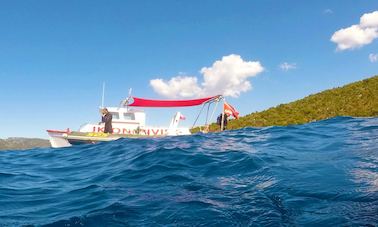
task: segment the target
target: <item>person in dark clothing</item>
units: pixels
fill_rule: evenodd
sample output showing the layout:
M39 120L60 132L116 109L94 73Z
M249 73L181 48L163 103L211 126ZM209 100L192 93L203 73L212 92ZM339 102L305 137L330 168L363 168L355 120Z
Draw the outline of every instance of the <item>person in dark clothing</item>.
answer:
M113 133L112 122L112 116L106 108L105 107L102 111L102 123L106 123L105 124L104 132L107 133Z
M227 114L223 113L224 116L223 121L223 130L225 130L227 126L228 121L227 117L228 118ZM217 118L217 123L219 126L221 131L222 129L222 112Z

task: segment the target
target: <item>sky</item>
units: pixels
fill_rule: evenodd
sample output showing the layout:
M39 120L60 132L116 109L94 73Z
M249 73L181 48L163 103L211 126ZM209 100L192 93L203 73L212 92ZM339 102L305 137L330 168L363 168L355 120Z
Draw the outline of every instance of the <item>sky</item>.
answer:
M243 115L299 99L311 94L370 77L378 74L378 0L334 0L318 1L284 0L183 1L179 0L141 1L116 0L110 1L42 0L36 1L14 0L2 0L0 8L0 101L2 108L0 114L0 138L15 137L36 137L47 138L46 129L78 129L83 123L98 122L100 118L98 109L101 104L102 83L106 82L105 106L118 106L121 100L127 97L129 88L133 89L132 94L138 97L162 99L181 99L201 97L221 93ZM182 126L191 126L199 107L175 109L156 109L146 108L147 124L167 126L174 112L180 111L187 117Z

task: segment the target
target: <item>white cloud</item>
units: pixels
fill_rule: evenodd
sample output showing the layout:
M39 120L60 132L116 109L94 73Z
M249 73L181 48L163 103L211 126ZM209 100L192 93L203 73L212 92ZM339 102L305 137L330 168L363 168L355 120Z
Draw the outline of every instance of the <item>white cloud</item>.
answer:
M369 54L369 58L370 62L375 63L373 62L378 62L378 54L371 54L373 53Z
M375 12L364 14L360 19L360 26L366 28L368 27L372 27L377 28L378 26L378 11L375 11Z
M349 27L341 29L335 32L331 37L331 41L337 43L337 50L355 49L371 43L374 39L378 38L378 11L373 12L365 14L360 18L360 23L356 25L353 25Z
M296 63L289 63L285 62L279 65L280 69L286 72L290 70L295 69L297 68Z
M358 25L354 25L352 26L344 29L338 30L340 31L335 32L331 39L334 42L338 44L337 49L339 50L354 49L371 43L374 39L378 37L378 30L375 28L363 28Z
M251 85L247 78L253 77L262 72L264 69L261 64L257 61L244 61L241 56L232 54L233 55L225 56L221 59L213 63L212 67L205 67L201 69L201 74L202 72L204 78L204 82L202 83L204 95L209 95L222 94L226 96L237 97L243 92L247 91L251 89Z
M201 88L199 88L197 82L197 78L195 77L182 76L172 77L169 81L165 81L162 79L154 79L150 81L150 84L156 92L160 95L167 97L173 98L184 97L184 98L191 97L200 92L201 92Z
M238 55L232 54L221 58L221 60L215 61L211 67L203 67L200 71L203 77L203 82L199 85L196 77L185 77L179 76L171 78L168 82L161 79L154 79L150 81L150 84L156 93L169 98L176 98L180 97L184 98L216 95L221 94L225 96L238 97L243 92L250 90L253 87L248 79L255 76L264 71L263 66L257 61L245 61Z
M334 13L333 10L329 9L326 9L322 12L325 14L333 14Z

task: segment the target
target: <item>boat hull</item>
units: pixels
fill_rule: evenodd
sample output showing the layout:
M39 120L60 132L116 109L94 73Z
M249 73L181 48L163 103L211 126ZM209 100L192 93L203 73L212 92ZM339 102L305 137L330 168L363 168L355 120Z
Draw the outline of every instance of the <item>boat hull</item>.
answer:
M122 138L151 138L162 137L161 135L155 136L138 135L132 134L126 135L128 134L110 134L106 133L86 132L65 131L47 130L48 134L49 134L51 146L55 148L68 147L73 145L90 144L94 144L100 142L107 142L116 140Z
M117 119L112 122L113 134L104 133L104 123L96 124L83 124L78 131L70 131L68 128L66 131L54 130L47 130L52 147L67 147L78 144L111 141L121 138L150 138L167 136L190 135L191 133L189 128L184 128L178 127L178 123L183 117L180 112L177 112L172 119L168 128L158 127L144 127L144 118L141 119L136 116L143 114L139 112L116 112L117 109L111 109L113 114L117 114ZM119 119L119 117L126 114L133 116L131 120ZM143 127L139 126L143 125Z

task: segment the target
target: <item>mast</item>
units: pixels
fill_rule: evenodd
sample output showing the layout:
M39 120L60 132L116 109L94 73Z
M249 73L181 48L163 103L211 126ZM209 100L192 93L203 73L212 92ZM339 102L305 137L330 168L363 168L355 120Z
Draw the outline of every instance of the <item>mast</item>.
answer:
M128 97L126 100L125 105L126 103L126 109L128 113L129 110L129 102L131 98L132 88L129 88Z
M103 82L102 89L102 97L101 108L104 108L104 104L105 94L105 82Z

